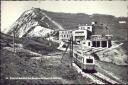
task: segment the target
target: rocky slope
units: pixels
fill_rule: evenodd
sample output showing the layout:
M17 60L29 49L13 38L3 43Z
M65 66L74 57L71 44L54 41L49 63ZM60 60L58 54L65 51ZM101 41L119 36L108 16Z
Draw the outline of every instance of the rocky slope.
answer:
M117 48L106 52L100 52L96 54L100 57L100 59L101 61L110 62L117 65L128 65L128 41L124 41L126 42L122 42L123 44ZM120 43L113 43L113 46L116 46Z
M32 8L32 9L25 11L16 21L12 26L10 32L9 30L8 34L13 35L14 32L16 37L20 37L21 39L21 37L32 36L39 36L40 33L42 35L40 36L45 36L45 35L54 31L55 30L59 29L63 29L63 27L56 22L54 21L43 12L44 11L38 8Z

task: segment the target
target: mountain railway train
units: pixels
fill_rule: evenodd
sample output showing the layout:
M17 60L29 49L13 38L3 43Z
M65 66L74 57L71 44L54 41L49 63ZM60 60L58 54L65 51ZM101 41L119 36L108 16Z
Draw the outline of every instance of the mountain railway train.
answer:
M95 67L95 61L94 57L90 54L87 53L82 50L74 50L73 53L73 59L74 63L84 71L87 72L92 73L96 72Z

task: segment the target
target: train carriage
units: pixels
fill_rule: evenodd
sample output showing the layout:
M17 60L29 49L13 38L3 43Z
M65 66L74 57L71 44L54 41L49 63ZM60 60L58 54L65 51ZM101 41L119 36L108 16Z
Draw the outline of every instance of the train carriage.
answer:
M82 69L82 70L90 72L94 72L95 70L95 61L94 57L90 54L87 54L85 53L81 50L76 50L74 51L73 52L73 59L74 63Z

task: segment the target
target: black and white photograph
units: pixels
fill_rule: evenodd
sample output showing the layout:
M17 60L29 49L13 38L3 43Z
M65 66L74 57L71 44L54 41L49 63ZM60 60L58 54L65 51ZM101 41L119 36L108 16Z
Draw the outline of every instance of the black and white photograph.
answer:
M11 1L1 1L1 20L0 43L0 64L1 76L0 85L39 85L65 84L79 85L80 84L93 84L91 85L98 84L128 84L128 0L66 0L31 0L21 1L23 0L15 1L17 0Z

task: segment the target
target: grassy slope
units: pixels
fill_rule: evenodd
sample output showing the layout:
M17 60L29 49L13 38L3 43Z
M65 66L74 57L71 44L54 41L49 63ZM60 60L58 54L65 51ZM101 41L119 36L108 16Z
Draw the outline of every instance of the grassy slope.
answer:
M3 36L0 39L1 43L2 42L7 44L1 44L1 51L0 49L1 56L0 60L1 62L0 66L1 70L1 83L4 84L9 85L13 84L12 85L16 84L20 85L27 84L51 84L49 83L55 84L59 84L66 83L66 82L70 84L71 83L89 83L90 81L90 79L86 78L82 78L82 76L78 74L77 73L76 71L69 67L70 63L68 57L68 55L65 55L66 60L62 61L65 63L61 63L60 60L60 59L62 55L60 55L60 58L54 59L54 57L49 59L45 58L42 56L41 60L34 60L30 58L26 58L29 56L24 53L21 55L18 53L15 54L15 57L13 52L2 48L4 47L8 47L7 43L8 44L10 44L11 41L12 43L12 37L9 36L4 34L0 34ZM36 49L41 50L45 48L43 47L48 47L44 50L49 50L49 44L47 40L41 40L41 38L37 39L38 38L34 38L29 41L29 39L27 40L21 39L17 39L17 43L20 42L26 45L26 49L28 45L33 45L32 48L37 47ZM57 79L53 80L18 80L8 80L4 79L7 77L58 77L62 78L61 80ZM55 43L54 42L54 47L55 47ZM23 40L26 42L22 42ZM51 46L52 49L53 46ZM52 52L51 49L50 52ZM52 43L51 41L49 42Z
M34 84L32 85L39 84L58 84L67 83L71 84L72 83L77 84L88 83L91 81L87 78L81 78L83 77L76 72L76 71L69 67L69 59L65 60L67 59L64 60L64 63L60 63L60 60L61 56L58 60L58 58L54 59L54 57L52 58L46 59L42 57L42 59L40 60L27 59L24 57L18 57L20 56L16 54L14 57L13 53L4 49L1 49L0 52L1 52L1 56L0 60L1 62L0 66L1 70L1 83L3 84L10 85L19 84L17 85L30 84ZM8 80L4 79L7 77L58 77L63 79L59 80L61 79L50 80L52 79L44 80ZM65 58L67 57L69 55L65 55ZM66 64L66 65L64 64L65 62ZM25 56L27 55L22 55Z
M45 11L44 12L54 20L64 27L64 29L77 29L78 25L81 24L91 24L91 19L90 21L89 15L80 13L76 14L70 13L57 13Z
M24 45L22 46L26 49L36 52L43 54L46 54L50 52L54 52L58 50L55 48L57 48L59 44L51 41L49 41L43 38L26 38L18 39L20 38L15 38L15 43L19 43ZM9 46L10 48L13 41L13 37L2 33L0 33L1 37L0 39L1 43L0 42L1 46L2 47L6 47L7 46L8 47Z
M41 54L46 54L50 52L54 52L58 51L57 48L59 45L59 44L51 41L45 40L47 39L37 38L33 38L30 40L31 39L26 39L23 43L25 49L28 49Z

